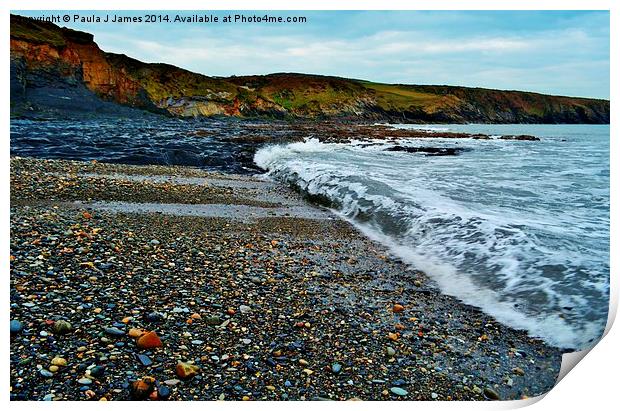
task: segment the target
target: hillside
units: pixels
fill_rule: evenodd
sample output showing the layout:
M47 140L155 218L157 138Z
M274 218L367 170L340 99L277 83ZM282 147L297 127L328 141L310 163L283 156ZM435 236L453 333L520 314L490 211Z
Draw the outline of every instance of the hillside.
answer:
M129 113L134 109L182 117L207 116L267 117L274 118L343 119L357 121L522 123L609 123L610 114L609 101L603 100L544 95L535 93L449 86L398 85L324 76L288 73L223 78L206 76L166 64L147 64L123 55L104 52L96 45L93 35L11 14L11 110L13 116L26 116L36 113L90 112Z

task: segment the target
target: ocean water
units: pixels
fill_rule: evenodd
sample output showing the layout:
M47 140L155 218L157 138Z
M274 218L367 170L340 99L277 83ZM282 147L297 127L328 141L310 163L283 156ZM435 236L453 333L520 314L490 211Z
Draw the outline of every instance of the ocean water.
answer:
M217 171L242 174L253 174L260 171L252 161L257 145L255 141L244 139L243 136L259 134L252 127L254 123L231 120L199 120L166 118L153 116L153 118L128 119L99 117L90 119L60 119L41 121L18 119L11 119L11 155L72 160L96 160L102 162L143 165L147 164L192 166Z
M326 203L340 215L356 224L366 235L383 243L413 268L426 272L443 292L479 308L511 327L522 329L554 346L569 350L585 349L596 342L605 329L609 298L609 125L436 125L424 129L488 134L493 136L527 134L540 137L541 141L425 139L411 139L394 142L376 141L355 141L350 144L322 143L315 139L299 142L261 147L253 160L273 178L292 185ZM467 149L454 156L428 156L423 153L384 151L396 144L412 147L458 147ZM404 128L417 126L395 125Z

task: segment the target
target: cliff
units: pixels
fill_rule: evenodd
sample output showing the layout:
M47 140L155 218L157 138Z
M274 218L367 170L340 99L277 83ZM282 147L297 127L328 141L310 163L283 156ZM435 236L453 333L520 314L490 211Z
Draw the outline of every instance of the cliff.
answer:
M244 117L260 116L286 118L340 118L355 121L527 123L609 123L610 106L607 100L552 96L534 93L448 86L397 85L323 76L283 73L269 75L222 78L210 77L165 64L147 64L126 56L104 52L95 43L92 35L11 14L11 109L14 116L51 112L76 112L131 113L133 109L181 117L222 115Z

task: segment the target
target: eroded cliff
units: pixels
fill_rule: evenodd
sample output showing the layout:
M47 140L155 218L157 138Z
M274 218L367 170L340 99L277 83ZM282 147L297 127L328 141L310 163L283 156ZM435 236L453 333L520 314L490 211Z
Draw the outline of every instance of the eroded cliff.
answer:
M126 56L103 52L95 42L92 35L20 16L11 15L11 113L16 116L45 112L98 112L123 113L129 109L138 109L156 113L182 117L209 116L321 118L340 118L355 121L531 123L609 123L609 101L603 100L544 95L535 93L449 86L424 86L384 84L325 76L283 73L260 76L217 78L195 73L168 64L148 64Z

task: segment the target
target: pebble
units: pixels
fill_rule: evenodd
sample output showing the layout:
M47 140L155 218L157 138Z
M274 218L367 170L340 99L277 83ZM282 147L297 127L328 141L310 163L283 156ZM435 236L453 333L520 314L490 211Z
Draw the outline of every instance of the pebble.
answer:
M23 329L23 326L21 322L17 320L11 320L10 323L10 333L12 334L16 334L20 333Z
M164 384L171 386L173 386L177 385L180 381L181 380L175 379L169 379L164 381Z
M141 354L137 354L137 356L140 362L143 366L149 366L154 363L153 362L147 355Z
M48 370L54 373L58 371L59 369L59 367L55 365L50 365L48 369L50 369Z
M242 314L243 314L247 313L251 311L251 307L250 307L246 305L240 305L239 310Z
M396 350L393 348L389 346L387 347L386 348L386 353L388 357L394 357L396 354Z
M394 304L392 310L395 313L400 313L404 311L404 307L402 305L398 304Z
M125 332L115 327L108 327L103 331L107 334L113 336L124 336L125 334Z
M500 397L498 393L493 389L489 387L485 387L483 391L484 396L492 400L500 400Z
M170 397L171 393L171 389L166 386L160 386L158 389L157 394L158 392L158 398L162 400L166 400Z
M222 321L221 320L219 316L208 316L205 321L206 321L207 324L212 325L220 325Z
M46 378L50 378L53 377L54 374L48 370L44 369L42 369L39 371L42 376Z
M82 385L88 385L92 384L92 380L89 378L84 377L79 379L78 378L78 383Z
M66 366L67 364L67 360L61 357L56 357L52 359L51 364L57 366Z
M337 374L340 373L341 369L342 369L342 365L338 363L334 363L331 368L333 373Z
M176 368L176 373L179 378L184 379L189 379L195 376L199 372L200 368L198 366L184 362L178 362Z
M105 367L103 366L96 366L90 369L90 375L96 378L99 378L103 376L105 372Z
M161 313L157 312L151 312L146 315L146 320L149 322L162 322L164 319L163 315Z
M145 332L141 330L136 328L132 328L128 331L128 335L133 338L137 338L141 337L144 333Z
M72 331L72 325L67 321L63 320L59 320L55 322L53 326L53 330L56 335L63 335L68 333Z
M399 387L393 387L389 390L394 394L400 396L405 396L409 393L407 391Z
M155 389L155 379L147 376L133 382L130 387L130 394L132 399L137 400L146 400Z
M138 338L137 343L138 348L143 349L151 349L161 347L162 343L159 337L155 331L151 331Z

